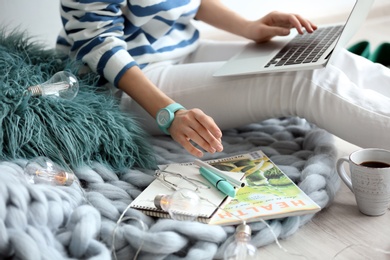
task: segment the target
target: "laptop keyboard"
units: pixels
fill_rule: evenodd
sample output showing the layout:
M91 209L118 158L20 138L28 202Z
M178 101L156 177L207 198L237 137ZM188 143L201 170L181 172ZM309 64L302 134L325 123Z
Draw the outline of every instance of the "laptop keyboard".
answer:
M265 67L276 66L284 66L316 62L333 42L337 39L343 28L342 24L337 26L325 27L319 28L312 33L306 33L302 35L297 35L284 47L283 47Z

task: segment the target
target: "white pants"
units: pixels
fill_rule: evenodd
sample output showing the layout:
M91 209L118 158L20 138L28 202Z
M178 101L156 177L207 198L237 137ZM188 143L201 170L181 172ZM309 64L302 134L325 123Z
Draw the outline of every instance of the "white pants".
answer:
M164 92L177 102L188 108L199 108L214 119L222 130L251 123L256 123L266 119L284 116L298 116L353 144L363 147L374 147L390 149L390 69L379 64L375 64L363 58L344 50L326 68L309 71L289 72L215 78L211 75L228 59L242 48L245 43L239 42L222 42L202 41L198 49L179 64L172 64L167 62L150 65L143 70L146 76ZM153 118L146 113L137 103L124 94L121 100L121 106L124 111L128 111L139 118L147 131L152 134L161 134Z

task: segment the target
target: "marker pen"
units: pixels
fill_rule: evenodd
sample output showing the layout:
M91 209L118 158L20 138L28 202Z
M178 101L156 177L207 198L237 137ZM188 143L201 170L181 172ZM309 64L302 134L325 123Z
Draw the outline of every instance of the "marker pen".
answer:
M219 176L207 169L203 167L200 167L200 174L206 179L219 190L226 195L227 195L234 198L236 194L236 191L232 185L225 179Z
M211 171L215 174L225 179L229 182L236 187L240 188L245 186L245 182L241 181L236 178L234 178L231 176L230 176L223 171L220 170L205 162L198 159L195 159L194 164L200 167L203 167Z

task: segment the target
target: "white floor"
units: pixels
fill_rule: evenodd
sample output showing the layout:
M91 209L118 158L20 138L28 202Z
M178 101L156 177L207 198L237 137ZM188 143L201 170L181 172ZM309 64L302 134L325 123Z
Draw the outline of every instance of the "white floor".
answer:
M281 241L282 246L291 253L286 253L275 244L270 245L260 249L261 259L359 259L390 259L390 255L382 252L381 250L390 251L390 212L380 217L367 217L358 212L353 194L342 184L334 202L331 207L318 213L311 222L304 226L290 238ZM0 26L6 26L10 30L17 28L28 31L30 35L50 46L54 46L56 36L61 25L58 13L58 6L59 0L42 0L38 1L24 0L16 0L8 1L2 0L0 4ZM222 0L234 9L254 19L272 10L277 10L300 13L320 24L336 22L343 18L352 0L233 0ZM367 20L349 44L362 40L369 40L373 49L382 42L390 42L390 0L376 0ZM221 39L228 38L238 39L202 24L199 24L204 37ZM335 137L340 157L346 155L359 148Z

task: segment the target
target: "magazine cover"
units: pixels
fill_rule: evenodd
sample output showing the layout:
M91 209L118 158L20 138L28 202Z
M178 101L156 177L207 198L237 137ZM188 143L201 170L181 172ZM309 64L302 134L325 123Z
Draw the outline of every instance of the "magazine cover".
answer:
M254 152L234 157L212 161L208 161L209 164L223 171L236 172L243 172L246 185L238 190L236 196L229 201L223 208L218 210L213 216L209 223L215 225L226 225L237 224L243 221L250 222L273 218L274 219L289 216L306 214L318 212L321 208L313 201L290 179L261 151Z

